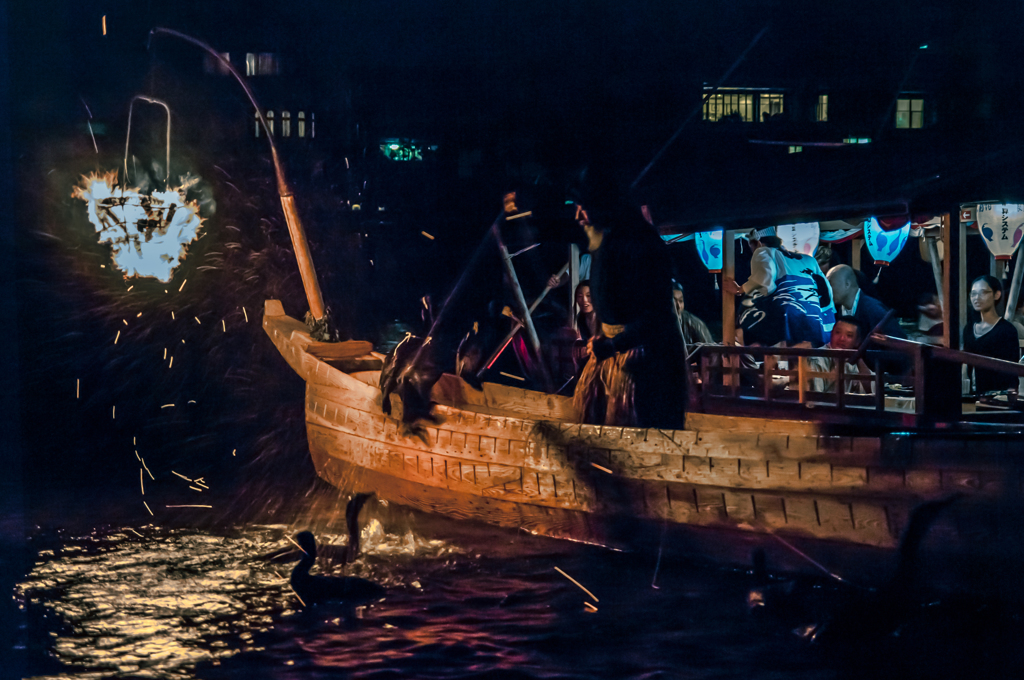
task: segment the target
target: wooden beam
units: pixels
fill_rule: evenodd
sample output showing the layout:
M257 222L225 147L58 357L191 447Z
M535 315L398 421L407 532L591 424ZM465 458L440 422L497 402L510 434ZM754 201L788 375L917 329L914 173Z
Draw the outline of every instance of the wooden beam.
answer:
M947 348L960 349L959 332L961 326L961 314L966 303L962 280L965 276L964 231L959 219L959 211L942 215L942 235L944 250L942 291L945 303L943 307L943 343Z
M734 346L736 337L735 330L735 311L736 297L733 293L726 291L724 284L722 290L722 314L723 344L727 346ZM733 230L725 230L723 234L723 268L722 273L723 281L727 279L735 280L735 236L737 232Z
M944 278L940 260L939 251L937 244L937 239L932 237L926 237L922 234L921 238L925 238L937 291L941 308L945 307L945 299L947 299L943 284Z
M864 239L860 238L854 238L852 242L851 267L855 270L861 270L861 255L864 243Z

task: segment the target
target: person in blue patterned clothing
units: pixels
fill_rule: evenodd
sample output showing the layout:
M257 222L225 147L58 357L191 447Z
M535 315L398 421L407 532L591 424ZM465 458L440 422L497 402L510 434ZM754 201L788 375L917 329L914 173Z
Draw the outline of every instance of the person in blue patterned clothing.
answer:
M722 285L728 292L745 295L737 315L737 327L742 330L744 344L770 346L782 343L788 346L804 344L817 348L828 341L835 319L835 308L829 283L816 260L811 256L785 250L773 227L752 231L748 240L753 251L751 262L751 274L747 282L741 286L731 279L726 279Z

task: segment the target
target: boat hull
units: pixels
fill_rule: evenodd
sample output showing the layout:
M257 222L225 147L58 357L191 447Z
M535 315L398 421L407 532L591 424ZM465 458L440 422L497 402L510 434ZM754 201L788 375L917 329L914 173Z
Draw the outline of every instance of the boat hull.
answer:
M481 393L446 375L435 389L435 420L416 433L406 432L400 420L401 400L393 396L392 415L384 415L376 382L381 357L312 342L302 325L269 302L263 325L285 359L307 383L305 411L310 452L319 475L338 488L373 491L388 501L458 519L475 520L553 537L619 547L660 548L730 564L747 565L755 547L766 549L772 569L831 572L866 583L886 578L911 510L922 501L957 493L963 496L932 526L924 545L924 570L929 582L951 589L1014 589L1018 579L1022 471L1016 459L1016 440L1000 436L966 439L825 432L814 422L691 414L683 431L581 425L572 421L571 403L563 398L488 384Z

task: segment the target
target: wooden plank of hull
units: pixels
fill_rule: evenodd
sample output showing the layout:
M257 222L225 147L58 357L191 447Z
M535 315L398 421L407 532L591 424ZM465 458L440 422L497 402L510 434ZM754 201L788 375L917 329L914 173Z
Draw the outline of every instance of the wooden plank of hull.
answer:
M335 402L340 399L367 409L376 409L372 401L357 393L311 385L308 391L307 412L310 421L343 430L364 438L476 463L517 466L536 472L555 474L568 483L581 468L592 467L607 470L627 478L653 481L684 482L739 489L792 490L872 496L879 494L906 494L924 499L953 491L996 496L1007 486L1001 478L977 471L901 470L836 465L813 461L773 460L752 460L663 454L659 456L628 450L609 450L570 443L565 447L550 444L527 428L539 424L520 420L451 412L448 423L427 429L424 438L404 435L397 420ZM489 432L495 435L534 438L530 440L480 436L476 432Z
M585 474L550 474L508 465L482 465L397 444L365 439L357 434L338 431L310 421L307 426L311 449L327 457L383 473L389 476L455 492L533 505L612 515L624 515L702 525L746 525L753 530L761 530L759 511L771 521L774 496L760 499L761 493L746 493L724 486L665 483L657 486L664 489L664 499L657 492L651 498L650 483L587 470ZM788 531L878 546L889 546L894 541L886 525L876 522L855 523L852 518L852 502L841 502L828 497L797 494L782 497L782 527ZM865 499L859 503L866 508L886 501ZM885 515L884 509L876 509L875 516Z

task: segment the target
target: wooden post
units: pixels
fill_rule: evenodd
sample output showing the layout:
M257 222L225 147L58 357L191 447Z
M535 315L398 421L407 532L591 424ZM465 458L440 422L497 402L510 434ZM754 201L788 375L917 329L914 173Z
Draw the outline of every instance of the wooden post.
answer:
M806 403L806 357L800 355L797 359L798 396L798 401L801 405Z
M736 296L723 285L721 289L722 295L722 313L723 345L730 347L736 344L735 322L736 318L735 314ZM723 280L730 279L735 280L735 231L726 229L723 233L723 267L722 274ZM739 356L722 354L722 369L735 367L739 365ZM723 370L723 381L728 380L728 384L734 387L738 386L739 380L738 375L733 371L729 371L728 376Z
M1019 298L1022 279L1022 274L1024 274L1024 248L1019 248L1016 256L1010 290L1006 298L1006 308L1004 314L1005 320L1012 320Z
M735 324L736 316L735 312L736 296L732 293L726 291L723 284L722 289L722 313L723 343L726 347L735 345ZM735 279L735 230L725 230L723 234L723 268L722 273L723 279Z
M953 349L960 349L960 330L966 322L966 290L964 286L966 275L966 248L965 229L959 218L959 210L942 216L942 234L945 257L943 263L943 290L945 302L943 309L943 344Z
M864 239L860 238L854 238L852 242L851 267L855 270L861 270L861 255L864 243Z
M932 270L935 281L941 309L945 307L944 301L946 298L943 283L943 276L937 243L936 239L922 235L921 238L926 238L926 241L930 257Z

